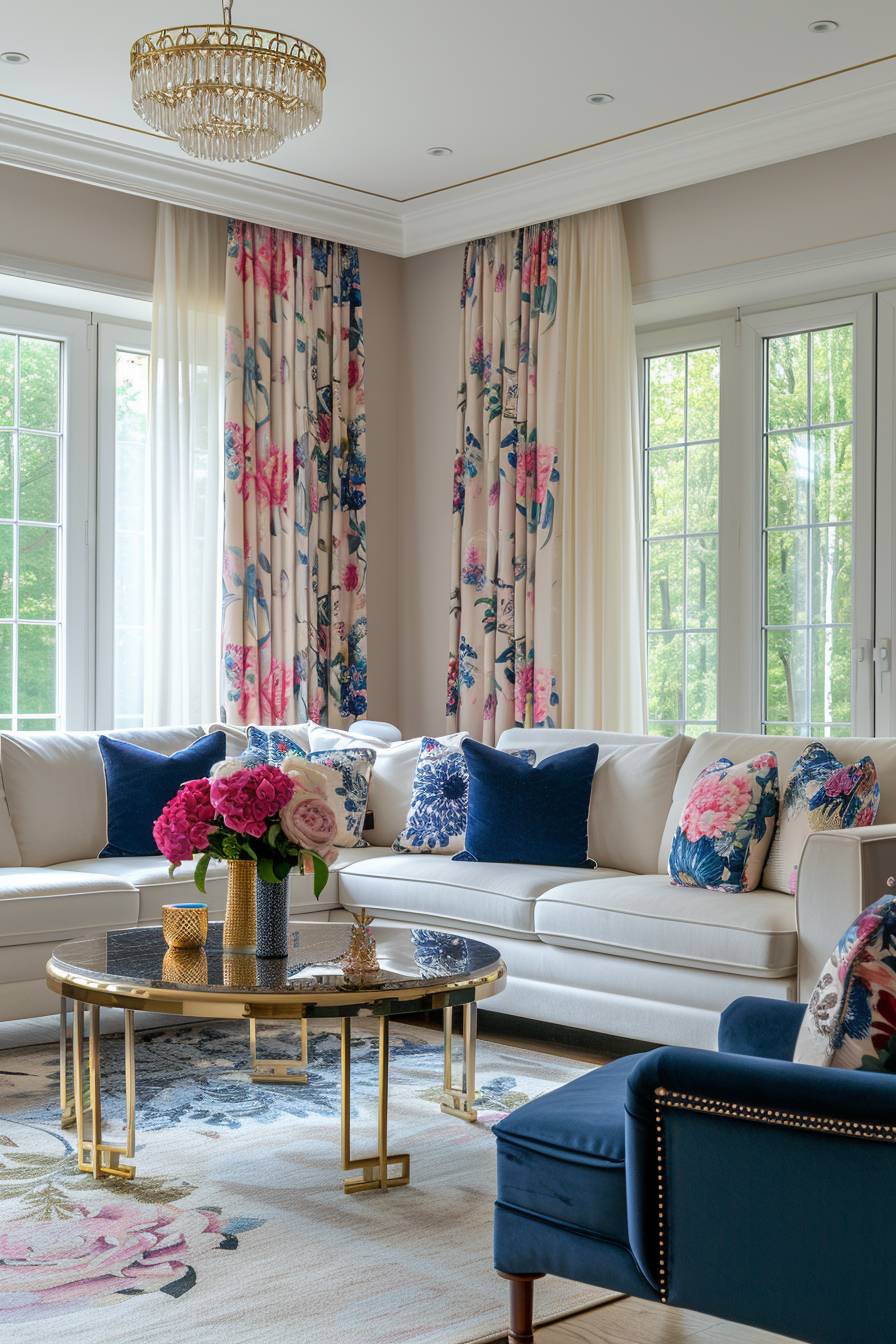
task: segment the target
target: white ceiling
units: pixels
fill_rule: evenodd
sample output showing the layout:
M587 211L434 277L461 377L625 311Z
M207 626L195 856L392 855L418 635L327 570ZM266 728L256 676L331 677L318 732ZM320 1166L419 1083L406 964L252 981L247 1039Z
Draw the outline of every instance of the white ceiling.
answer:
M323 124L317 131L284 147L264 165L200 166L160 137L150 136L129 103L128 46L142 31L217 16L217 0L97 0L85 7L61 0L14 6L6 0L0 47L28 52L28 66L0 65L0 160L277 223L319 230L399 254L421 251L480 232L622 199L896 130L896 7L891 0L640 0L357 0L299 5L287 0L235 0L234 19L305 36L323 50L329 65ZM815 18L836 18L842 26L833 35L813 36L806 27ZM584 99L592 91L611 92L615 103L593 108ZM431 158L424 151L433 144L452 146L451 158Z

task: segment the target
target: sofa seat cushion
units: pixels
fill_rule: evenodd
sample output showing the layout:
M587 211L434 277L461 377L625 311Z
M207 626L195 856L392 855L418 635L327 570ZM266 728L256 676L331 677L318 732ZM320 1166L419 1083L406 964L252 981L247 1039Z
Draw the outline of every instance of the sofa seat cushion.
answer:
M340 871L340 901L349 908L365 907L374 913L400 919L417 920L436 919L439 923L486 930L493 929L525 937L534 937L533 914L536 900L544 892L563 883L573 885L580 880L602 881L620 875L612 870L601 870L597 878L594 870L505 863L456 863L450 856L428 855L394 855L390 857L362 860Z
M111 856L106 858L74 862L46 870L52 872L63 869L101 878L105 875L128 884L137 890L139 898L138 915L130 922L144 924L161 924L162 905L187 900L204 900L208 905L211 918L222 918L226 904L227 868L225 863L212 860L207 874L204 897L196 890L193 879L196 860L181 864L170 878L167 860L160 856Z
M59 868L19 867L0 870L0 945L36 942L61 942L108 928L127 926L138 921L139 893L129 882L112 873L85 873Z
M495 1127L497 1145L498 1203L561 1223L587 1233L625 1243L627 1239L625 1168L625 1097L628 1078L641 1055L631 1055L591 1071L569 1083L543 1095L512 1112Z
M792 896L758 889L746 894L673 886L667 876L649 874L563 884L545 892L536 902L534 917L535 934L544 942L669 963L763 977L786 977L795 973L797 954L795 903Z

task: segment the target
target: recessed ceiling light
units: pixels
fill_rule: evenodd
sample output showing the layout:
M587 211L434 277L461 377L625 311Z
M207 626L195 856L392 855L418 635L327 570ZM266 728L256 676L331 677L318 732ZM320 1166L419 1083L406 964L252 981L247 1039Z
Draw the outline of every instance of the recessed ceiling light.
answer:
M597 92L586 95L586 100L589 104L596 105L604 105L614 102L614 96L608 93L602 92Z
M432 146L426 150L427 155L434 157L444 157L451 156L453 152L452 148L445 146Z
M27 54L19 51L5 51L0 53L0 60L8 64L15 65L28 63L30 59Z
M839 23L832 19L822 19L810 22L808 31L818 34L833 32L839 28Z

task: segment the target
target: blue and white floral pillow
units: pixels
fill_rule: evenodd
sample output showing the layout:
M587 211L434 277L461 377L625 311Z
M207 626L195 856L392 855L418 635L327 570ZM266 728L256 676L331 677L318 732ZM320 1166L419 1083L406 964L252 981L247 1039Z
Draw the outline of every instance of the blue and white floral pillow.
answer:
M823 743L815 741L809 744L795 761L784 788L776 834L766 862L762 885L771 889L795 894L798 868L807 839L812 833L871 825L875 822L880 801L880 789L875 762L867 755L853 765L844 765Z
M759 885L766 856L773 836L778 810L778 776L777 759L774 753L764 753L750 761L737 765L723 757L700 772L693 784L673 840L668 862L668 871L674 884L732 892L751 891Z
M326 769L333 776L328 792L328 801L336 814L337 830L333 843L338 848L368 847L362 835L367 811L371 776L376 757L376 750L361 747L342 750L307 752L286 732L280 729L250 726L247 730L248 749L244 756L263 763L278 765L289 756L298 756Z
M896 894L890 892L862 912L844 934L821 973L806 1010L793 1055L794 1062L862 1071L896 1073Z
M424 737L417 761L410 805L405 827L393 843L393 851L400 853L456 854L463 850L467 819L469 779L466 761L460 746ZM536 753L531 750L518 750L508 753L534 764Z

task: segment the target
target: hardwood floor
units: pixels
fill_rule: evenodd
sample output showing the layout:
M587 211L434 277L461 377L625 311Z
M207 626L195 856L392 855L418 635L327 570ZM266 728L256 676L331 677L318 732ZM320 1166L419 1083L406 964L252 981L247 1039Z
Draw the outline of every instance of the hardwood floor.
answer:
M625 1298L562 1322L535 1331L536 1344L791 1344L784 1337L753 1328L717 1320L699 1313L661 1306L631 1298Z
M698 1313L660 1306L633 1298L625 1298L535 1331L536 1344L792 1344L781 1336L715 1319ZM624 1043L602 1041L599 1037L585 1043L563 1044L526 1036L514 1022L496 1025L484 1023L479 1032L480 1039L569 1058L586 1065L600 1065L628 1050ZM58 1037L58 1018L39 1018L0 1024L0 1049L52 1042ZM102 1013L102 1030L104 1034L122 1030L122 1013L109 1009ZM146 1014L141 1016L141 1028L184 1022L182 1018L172 1018ZM421 1025L435 1026L435 1020L419 1019Z

